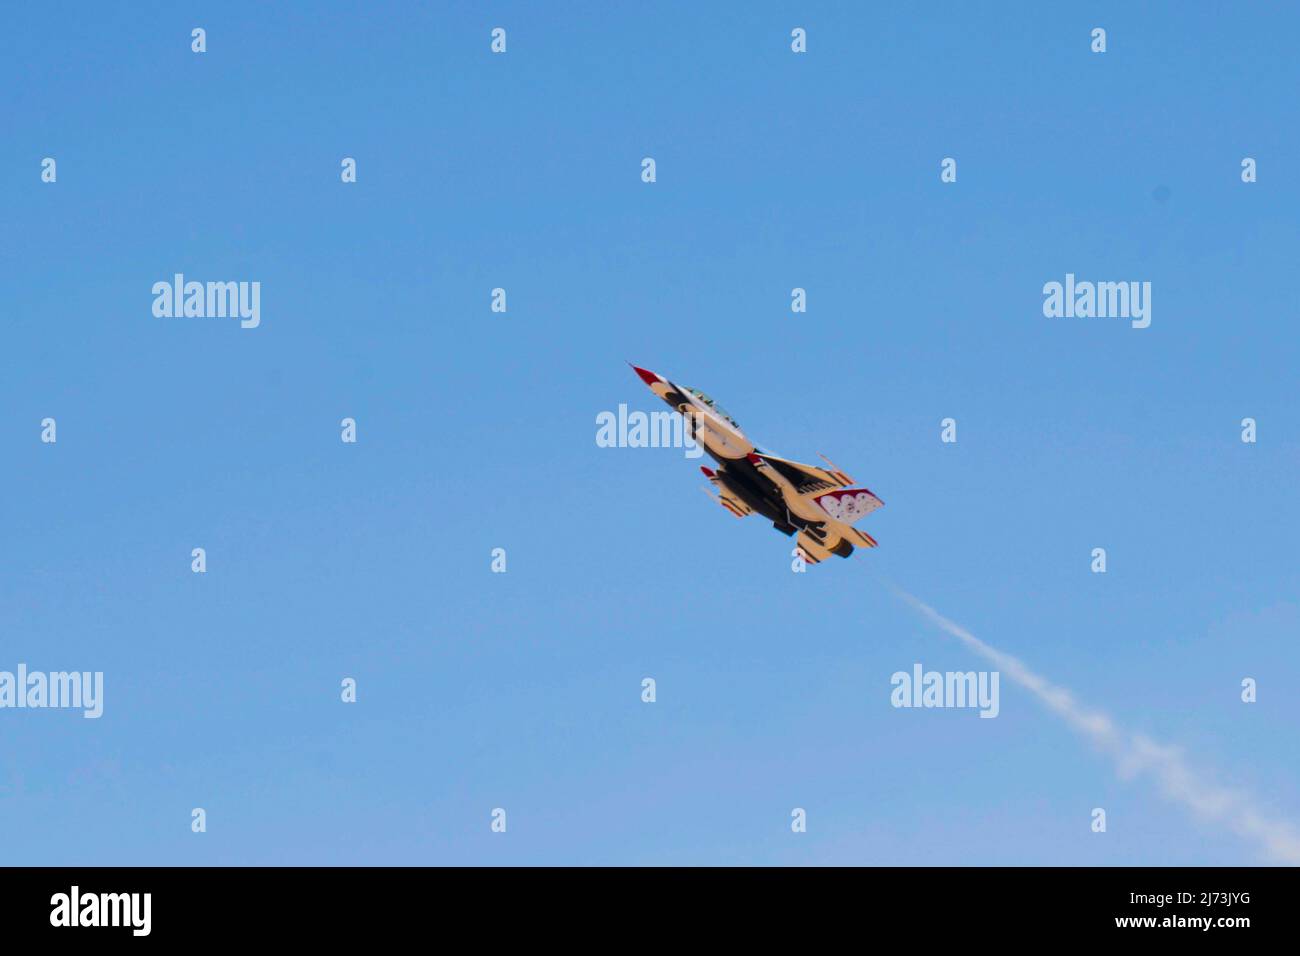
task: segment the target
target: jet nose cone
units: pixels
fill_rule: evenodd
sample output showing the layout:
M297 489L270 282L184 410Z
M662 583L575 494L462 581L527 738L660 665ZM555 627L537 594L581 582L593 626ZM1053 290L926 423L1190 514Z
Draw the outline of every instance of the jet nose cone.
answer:
M659 383L661 379L657 374L645 369L632 365L633 369L638 375L649 387Z

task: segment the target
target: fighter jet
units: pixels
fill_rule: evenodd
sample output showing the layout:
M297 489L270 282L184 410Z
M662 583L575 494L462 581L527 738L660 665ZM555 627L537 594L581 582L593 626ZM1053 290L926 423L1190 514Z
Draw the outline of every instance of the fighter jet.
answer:
M852 524L884 505L869 489L849 487L854 481L826 458L827 469L782 458L755 447L734 419L716 401L698 389L682 386L643 368L632 366L635 372L655 394L684 416L690 434L718 464L717 469L700 468L715 490L709 494L737 518L757 514L773 523L773 527L787 536L794 536L806 562L816 564L833 554L847 559L857 546L876 547L878 542Z

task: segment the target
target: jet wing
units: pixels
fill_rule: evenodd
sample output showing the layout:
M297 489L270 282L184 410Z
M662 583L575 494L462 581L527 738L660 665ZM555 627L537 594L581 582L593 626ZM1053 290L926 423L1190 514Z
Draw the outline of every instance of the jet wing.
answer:
M853 481L847 474L834 468L825 468L801 463L768 454L759 453L759 457L781 473L795 488L800 497L810 499L831 517L849 526L884 505L870 489L848 487ZM877 543L864 532L854 529L863 543L873 546Z
M877 546L876 540L860 528L853 527L854 523L882 506L883 502L867 489L843 489L818 495L814 499L815 503L832 518L844 525L849 526L849 530L861 544L871 547Z
M709 469L702 466L701 470L716 490L712 491L707 488L702 488L709 496L738 518L743 518L753 513L752 509L721 482L716 473Z
M848 486L852 480L845 473L798 462L770 454L758 452L758 456L782 474L794 487L801 496L814 496Z

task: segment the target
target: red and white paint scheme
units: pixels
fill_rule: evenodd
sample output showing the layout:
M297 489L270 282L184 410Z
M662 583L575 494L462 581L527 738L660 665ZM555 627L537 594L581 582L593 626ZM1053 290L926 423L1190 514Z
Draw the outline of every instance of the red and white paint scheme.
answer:
M767 453L755 447L736 422L716 401L698 389L681 386L656 373L632 365L635 372L655 394L686 418L691 435L718 464L718 469L700 468L715 490L712 494L725 509L742 518L756 513L772 521L774 527L786 535L794 535L807 563L818 563L832 554L847 558L857 546L876 547L878 542L853 524L884 505L868 488L849 488L854 480L826 459L827 468L804 464Z
M747 439L734 419L711 398L700 390L677 385L653 372L632 365L637 374L657 396L686 417L687 425L694 438L717 460L742 459L754 450L753 444Z

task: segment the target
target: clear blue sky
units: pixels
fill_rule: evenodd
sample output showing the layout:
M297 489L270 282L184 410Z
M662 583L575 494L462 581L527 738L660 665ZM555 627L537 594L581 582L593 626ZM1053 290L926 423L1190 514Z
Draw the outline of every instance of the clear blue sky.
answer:
M1215 780L1250 790L1277 816L1300 819L1300 653L1296 255L1295 11L1268 4L867 5L847 4L459 4L29 4L7 10L0 26L0 272L4 317L0 385L0 669L104 670L105 714L0 710L0 860L28 864L846 863L1191 864L1262 862L1256 848L1171 808L1146 781L1127 781L1008 681L995 721L965 711L892 709L889 676L898 669L967 670L981 662L897 601L882 584L891 580L1132 728L1177 745ZM659 407L625 359L709 391L763 447L806 461L823 451L887 502L865 525L882 546L793 575L787 540L754 518L739 522L701 496L697 465L674 450L597 448L595 418L603 409ZM262 282L260 329L222 319L154 319L150 285L174 274ZM1065 277L1152 282L1153 323L1043 317L1041 288ZM940 419L958 419L958 444L939 442ZM339 702L342 677L358 679L359 703ZM792 287L808 289L808 314L789 312ZM1108 574L1089 573L1092 548L1108 549ZM808 833L790 833L790 808L808 810ZM1108 53L1089 52L1092 27L1108 29ZM358 183L339 182L342 157L358 159ZM808 29L808 54L789 52L793 27ZM488 831L492 807L508 810L506 835ZM190 573L191 548L207 548L208 573ZM1238 700L1245 676L1259 680L1258 704ZM207 28L208 53L190 53L192 27ZM1240 182L1242 157L1258 159L1259 182ZM488 52L495 26L509 31L506 55ZM1258 444L1239 441L1244 416L1258 419ZM508 573L489 572L492 548L507 548ZM508 289L508 314L488 310L495 286ZM191 808L207 809L208 833L190 833ZM45 416L58 419L57 445L38 440ZM958 183L938 181L945 156L958 159ZM640 182L642 157L657 159L658 183ZM344 416L358 420L358 443L339 441ZM1095 806L1108 809L1108 833L1088 829ZM39 181L44 156L57 159L58 183ZM640 702L644 676L658 680L658 703Z

